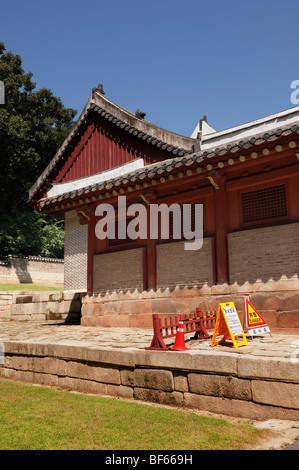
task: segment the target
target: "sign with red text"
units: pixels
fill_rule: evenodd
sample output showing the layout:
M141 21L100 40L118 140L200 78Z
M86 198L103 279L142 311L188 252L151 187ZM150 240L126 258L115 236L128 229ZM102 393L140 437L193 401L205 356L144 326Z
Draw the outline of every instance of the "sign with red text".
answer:
M270 333L270 328L262 317L252 305L248 300L249 299L245 298L245 310L246 326L248 330L248 333L252 336L258 335L266 333Z

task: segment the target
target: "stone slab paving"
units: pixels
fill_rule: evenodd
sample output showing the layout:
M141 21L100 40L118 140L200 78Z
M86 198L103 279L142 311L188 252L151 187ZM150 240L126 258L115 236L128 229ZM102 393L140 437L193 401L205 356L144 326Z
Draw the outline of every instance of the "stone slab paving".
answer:
M0 341L13 341L55 344L75 345L105 348L125 348L144 349L150 345L153 335L152 329L128 328L89 327L77 325L67 325L63 321L29 322L7 321L0 321L0 322ZM235 349L229 340L225 345L218 345L212 349L220 353L227 352L257 356L262 356L282 358L293 358L299 362L299 335L285 335L272 333L272 337L268 334L248 339L248 346L243 346ZM192 339L192 335L185 335L185 345L193 350L201 350L210 349L211 339L199 340ZM174 345L174 338L170 338L164 342L168 345Z

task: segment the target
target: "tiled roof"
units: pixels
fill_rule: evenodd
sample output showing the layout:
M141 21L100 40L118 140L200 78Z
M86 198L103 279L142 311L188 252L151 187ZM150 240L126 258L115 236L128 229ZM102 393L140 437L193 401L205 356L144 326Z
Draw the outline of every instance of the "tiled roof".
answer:
M36 197L37 193L41 190L45 182L52 172L62 159L65 152L74 137L91 112L95 112L103 118L136 138L144 141L160 149L160 150L169 152L170 156L183 156L194 151L195 147L199 142L198 140L173 133L151 123L143 118L144 113L138 112L134 114L122 108L106 98L97 90L93 90L93 92L78 120L61 146L47 167L29 191L29 202Z

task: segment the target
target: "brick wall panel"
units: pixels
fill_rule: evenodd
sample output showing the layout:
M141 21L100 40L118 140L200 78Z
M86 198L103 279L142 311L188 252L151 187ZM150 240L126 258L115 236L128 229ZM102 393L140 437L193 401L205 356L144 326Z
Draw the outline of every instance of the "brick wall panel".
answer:
M189 251L184 249L184 242L165 243L157 246L157 287L162 288L180 286L192 286L194 285L201 286L205 284L213 285L212 239L207 237L203 242L203 247L199 250L191 250Z
M136 289L143 290L143 248L138 248L136 249L127 250L111 253L105 253L94 256L94 261L93 266L94 292L103 292Z
M241 285L247 281L252 282L258 281L267 282L271 280L277 281L284 280L298 279L299 267L299 223L268 227L255 229L232 233L228 235L229 254L230 266L230 280L232 284L236 282Z

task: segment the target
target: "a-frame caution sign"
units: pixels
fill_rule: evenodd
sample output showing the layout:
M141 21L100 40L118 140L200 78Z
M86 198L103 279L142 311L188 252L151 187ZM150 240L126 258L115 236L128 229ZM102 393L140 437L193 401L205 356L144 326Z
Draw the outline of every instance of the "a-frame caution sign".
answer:
M248 332L251 336L258 335L266 333L270 333L270 328L262 317L252 305L248 300L249 299L245 298L245 310L246 326L248 330Z
M242 346L248 346L247 340L240 321L236 308L233 302L227 303L220 303L218 309L215 327L213 336L211 344L212 347L218 344L223 344L229 334L235 348ZM223 338L217 341L216 337L223 335ZM241 342L239 340L241 336Z

